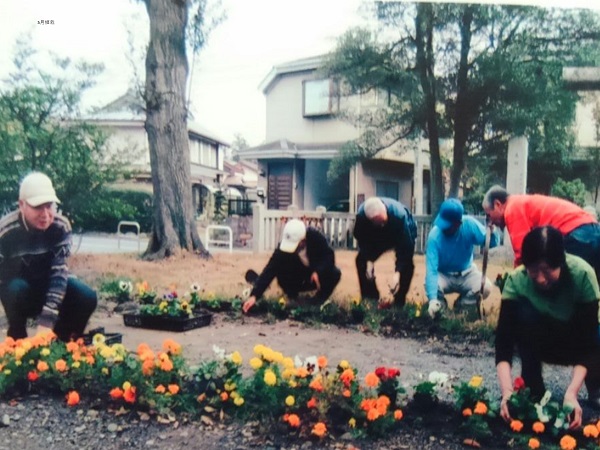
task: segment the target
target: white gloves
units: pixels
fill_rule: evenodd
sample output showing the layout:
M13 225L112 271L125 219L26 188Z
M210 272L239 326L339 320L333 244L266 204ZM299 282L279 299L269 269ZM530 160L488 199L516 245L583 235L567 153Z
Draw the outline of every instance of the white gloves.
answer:
M390 285L390 291L392 295L394 295L399 291L400 285L400 274L399 272L395 272Z
M428 310L428 314L429 314L431 318L435 318L437 314L441 312L443 308L442 302L436 299L431 299L433 300L429 300Z
M373 280L375 276L374 269L374 262L370 261L367 261L366 268L366 273L365 273L367 280Z

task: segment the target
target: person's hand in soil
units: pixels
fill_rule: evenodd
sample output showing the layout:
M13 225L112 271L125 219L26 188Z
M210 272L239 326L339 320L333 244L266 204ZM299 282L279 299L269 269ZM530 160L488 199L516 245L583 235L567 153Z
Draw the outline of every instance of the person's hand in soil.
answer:
M576 395L574 395L567 390L564 397L563 403L563 407L568 408L572 408L572 412L568 415L569 425L569 429L576 429L582 425L582 418L583 412Z
M255 296L251 296L243 303L242 308L243 311L246 315L250 309L255 305L256 301L256 297Z
M500 415L505 422L509 423L512 419L509 411L508 402L512 394L512 392L509 394L504 394L502 397L500 407Z
M317 272L313 272L310 279L312 284L313 283L316 287L317 291L321 291L321 287L319 277Z

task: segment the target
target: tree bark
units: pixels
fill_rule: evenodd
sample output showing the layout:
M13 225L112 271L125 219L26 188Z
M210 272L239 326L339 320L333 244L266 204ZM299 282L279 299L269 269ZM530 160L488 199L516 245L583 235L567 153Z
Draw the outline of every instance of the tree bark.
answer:
M145 0L150 23L150 40L146 58L146 82L145 86L146 116L145 128L148 138L154 198L153 213L153 230L144 257L148 259L160 259L176 254L181 250L197 251L201 256L209 256L200 239L196 226L193 209L189 145L186 103L186 83L188 71L185 36L188 14L188 0Z
M426 127L429 141L430 159L430 172L432 212L435 215L444 198L444 191L439 140L439 128L436 107L437 99L434 69L433 30L433 11L431 3L419 3L417 7L416 22L416 45L417 51L416 66L424 96L424 104L426 120Z

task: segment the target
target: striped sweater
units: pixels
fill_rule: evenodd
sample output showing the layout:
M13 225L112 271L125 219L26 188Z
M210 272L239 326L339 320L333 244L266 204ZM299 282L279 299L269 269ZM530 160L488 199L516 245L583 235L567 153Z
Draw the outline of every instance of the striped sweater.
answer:
M46 300L38 320L40 325L52 328L58 317L58 312L65 295L67 286L68 271L67 260L70 254L71 242L71 227L68 219L57 213L52 224L46 231L29 230L24 226L22 218L18 210L5 215L0 221L0 284L4 284L15 278L23 278L33 285L46 291Z

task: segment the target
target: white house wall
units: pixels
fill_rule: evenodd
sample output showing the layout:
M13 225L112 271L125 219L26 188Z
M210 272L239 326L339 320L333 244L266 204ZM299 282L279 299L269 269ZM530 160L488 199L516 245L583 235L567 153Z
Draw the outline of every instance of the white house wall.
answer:
M111 154L126 154L129 161L133 166L141 167L145 167L150 164L148 146L145 130L142 128L131 126L133 127L105 128L110 134L107 140L107 148Z
M358 134L357 130L348 124L328 116L307 118L303 117L303 81L309 79L315 79L313 75L306 72L283 75L269 92L266 98L266 143L274 140L285 138L293 142L337 142L354 139Z

